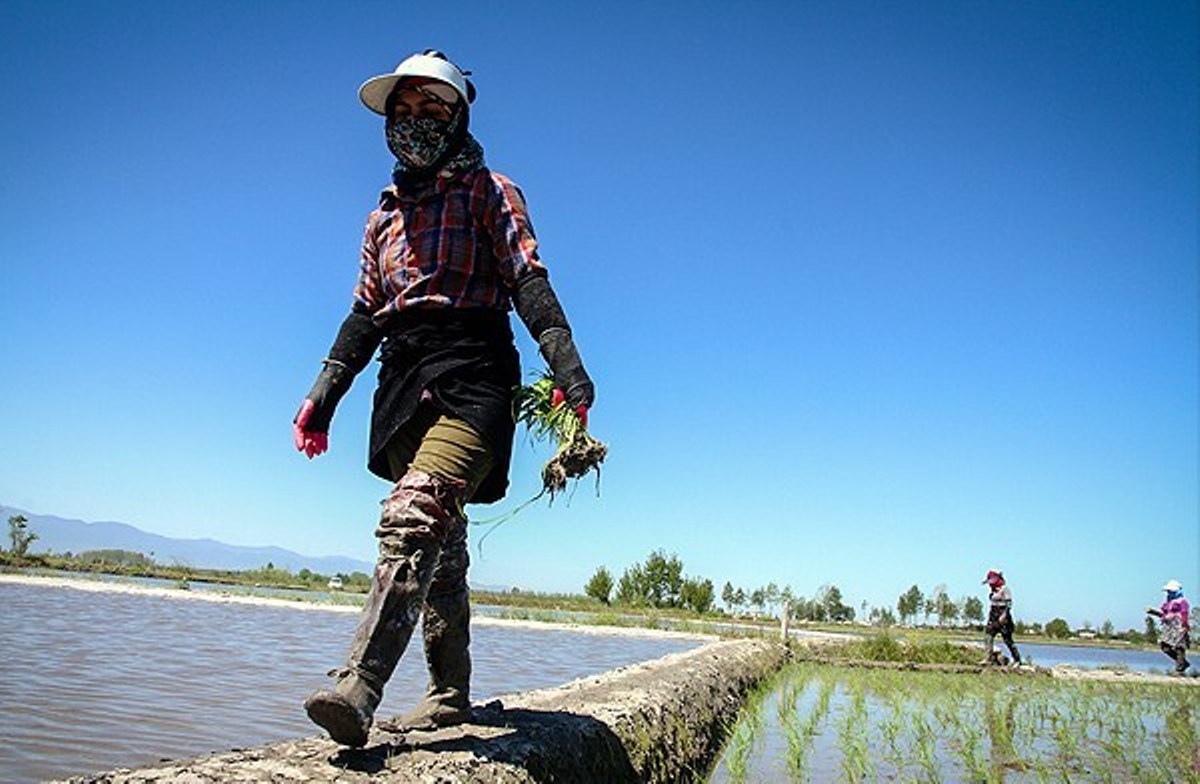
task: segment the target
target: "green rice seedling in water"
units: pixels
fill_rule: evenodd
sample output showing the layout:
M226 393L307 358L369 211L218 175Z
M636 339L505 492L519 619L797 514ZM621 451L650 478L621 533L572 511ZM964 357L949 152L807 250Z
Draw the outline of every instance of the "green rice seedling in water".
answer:
M1078 771L1081 767L1079 757L1078 739L1075 728L1065 721L1061 721L1056 724L1054 731L1054 737L1057 747L1057 763L1064 776L1069 779L1071 773Z
M903 714L903 704L899 702L894 702L889 705L889 713L887 718L880 727L884 747L882 753L886 762L892 767L897 778L902 775L905 767L906 756L901 746L900 740L904 733L905 725Z
M795 780L803 780L809 771L839 768L842 780L1014 782L1035 781L1200 782L1200 762L1195 755L1200 731L1200 708L1190 687L1050 681L989 674L970 675L889 670L859 670L812 663L791 671L791 681L779 686L778 716L787 739L788 771ZM749 751L735 752L735 743L753 748L753 733L730 744L729 768L737 780L745 780ZM834 730L834 747L821 744L822 754L838 755L817 760L812 754L818 737Z
M790 775L795 780L803 782L806 770L809 737L804 732L799 714L793 704L793 710L782 717L781 721L787 745L787 755L786 762Z
M782 682L780 674L759 685L749 694L743 707L735 721L726 746L726 752L723 756L732 782L746 782L749 759L758 746L764 729L766 700Z
M807 678L802 675L799 668L788 673L782 689L777 712L781 724L786 724L789 719L795 715L800 694L804 691L807 684Z
M730 743L726 763L732 782L745 782L749 757L754 748L757 730L751 721L741 721L737 725Z
M1177 703L1166 722L1169 735L1169 743L1174 758L1179 768L1188 772L1195 781L1200 781L1200 703L1194 698L1189 698L1183 695L1177 695Z
M924 775L921 780L930 784L936 784L942 780L937 762L936 747L936 738L933 730L924 715L918 715L914 722L918 762Z
M791 778L797 781L804 781L807 765L808 740L801 727L800 717L795 713L785 715L782 721L787 747L787 755L786 762Z
M818 695L816 706L814 710L815 723L819 723L828 714L837 682L834 678L825 678L822 682L820 691Z
M1107 774L1106 781L1113 781L1123 771L1128 772L1132 776L1132 771L1128 771L1128 764L1126 758L1123 726L1120 722L1112 725L1108 728L1107 737L1098 740L1097 744L1103 755L1103 762L1100 768Z
M785 724L785 730L788 746L787 766L792 777L797 780L804 780L808 764L809 752L822 724L829 712L837 681L827 670L818 676L819 686L816 698L809 714L802 719L794 710Z
M981 751L982 745L982 733L972 720L956 712L955 735L955 751L969 780L973 782L988 781L989 777L989 770L985 762Z
M856 681L851 685L852 701L850 709L846 711L838 726L838 745L843 754L842 765L843 774L848 782L863 781L872 776L872 766L870 762L866 731L868 720L865 697L861 681Z
M786 740L788 751L786 761L790 775L795 781L803 781L805 773L806 753L806 740L802 729L798 706L800 696L807 688L812 671L802 666L793 668L787 672L787 677L778 706L778 718Z

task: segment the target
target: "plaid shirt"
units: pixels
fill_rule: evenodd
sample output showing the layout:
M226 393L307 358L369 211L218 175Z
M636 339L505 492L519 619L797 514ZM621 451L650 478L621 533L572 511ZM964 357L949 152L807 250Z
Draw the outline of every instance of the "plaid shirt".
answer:
M520 189L506 177L483 167L454 176L437 178L433 185L411 195L391 186L381 193L380 206L369 214L361 250L359 279L354 291L355 308L371 314L381 324L391 315L412 308L488 308L506 311L511 308L509 292L516 280L531 272L546 274L538 256L536 239Z

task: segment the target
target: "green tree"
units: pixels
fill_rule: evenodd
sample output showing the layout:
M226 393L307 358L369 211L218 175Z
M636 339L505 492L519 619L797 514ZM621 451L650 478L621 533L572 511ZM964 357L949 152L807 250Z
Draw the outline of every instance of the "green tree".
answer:
M702 614L708 612L712 609L715 595L713 583L709 579L689 578L683 581L680 592L680 601L683 606Z
M1068 624L1064 619L1056 617L1045 625L1045 634L1051 637L1060 639L1065 638L1070 636L1071 630Z
M652 553L646 560L645 567L651 605L657 607L670 607L678 605L680 591L683 583L683 564L675 554L668 555L660 550Z
M933 613L938 617L938 627L944 626L948 622L953 622L957 617L958 609L952 600L949 596L945 585L939 585L935 587L933 594L930 598L933 608Z
M585 594L598 600L607 605L610 603L610 595L613 588L613 580L611 575L603 564L598 568L585 587Z
M1158 632L1157 625L1153 617L1148 615L1145 619L1143 636L1146 640L1152 642L1158 638Z
M896 617L890 608L886 607L872 607L869 612L869 620L873 625L883 627L890 627L896 625Z
M679 597L683 582L682 563L675 554L669 555L660 550L651 553L643 564L636 564L628 568L617 584L617 598L619 602L635 605L648 605L654 607L679 607Z
M721 597L722 601L725 606L727 611L732 613L734 609L736 597L736 593L734 588L731 583L727 581L724 585L722 590Z
M801 620L821 622L829 619L825 609L819 595L811 600L801 596L796 599L796 608L795 617Z
M1100 633L1104 638L1112 638L1115 633L1114 625L1111 620L1107 619L1101 624Z
M776 608L780 601L780 590L777 584L772 581L764 589L764 599L769 612L774 616L776 613Z
M618 603L638 606L646 603L645 576L641 564L634 564L626 569L618 581L616 592L616 599Z
M97 564L108 564L126 567L148 568L154 565L153 560L142 553L120 549L104 549L81 552L78 556L78 560L88 563Z
M792 588L788 585L783 587L780 592L780 602L786 607L790 607L794 608L795 603L795 599Z
M924 597L918 586L914 584L905 592L899 598L897 604L897 610L902 623L906 624L916 617L923 606Z
M756 608L756 614L760 615L764 612L766 603L766 591L762 588L757 588L750 593L748 601L752 607Z
M842 593L836 585L828 585L819 590L818 600L826 618L834 622L852 621L855 617L855 610L844 603Z
M969 624L981 624L984 619L983 603L978 597L972 596L966 598L963 604L962 614L965 621Z
M19 558L23 558L27 553L28 548L31 543L39 538L36 533L28 529L28 520L25 516L17 514L8 518L10 540L12 545L11 552Z

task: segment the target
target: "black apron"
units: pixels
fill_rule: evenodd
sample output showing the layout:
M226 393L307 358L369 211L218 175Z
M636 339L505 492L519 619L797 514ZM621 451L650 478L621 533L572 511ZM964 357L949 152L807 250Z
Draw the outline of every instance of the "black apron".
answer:
M390 482L400 479L392 476L386 454L389 441L415 415L424 390L428 390L437 404L449 414L468 423L487 442L494 459L493 467L468 502L489 503L500 500L506 493L515 427L514 392L520 382L520 365L507 312L490 309L426 308L403 312L388 324L380 356L381 365L372 413L368 469Z

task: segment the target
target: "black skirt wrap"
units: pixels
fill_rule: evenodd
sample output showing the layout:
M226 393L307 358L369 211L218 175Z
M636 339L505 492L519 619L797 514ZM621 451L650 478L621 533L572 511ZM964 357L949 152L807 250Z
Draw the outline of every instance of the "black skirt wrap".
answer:
M513 394L520 381L520 365L508 314L496 309L421 309L388 323L380 355L381 367L372 411L368 470L390 482L401 479L391 475L386 452L389 441L414 415L426 389L438 406L450 414L466 422L480 434L492 451L495 465L468 502L489 503L502 499L506 493L515 425Z

